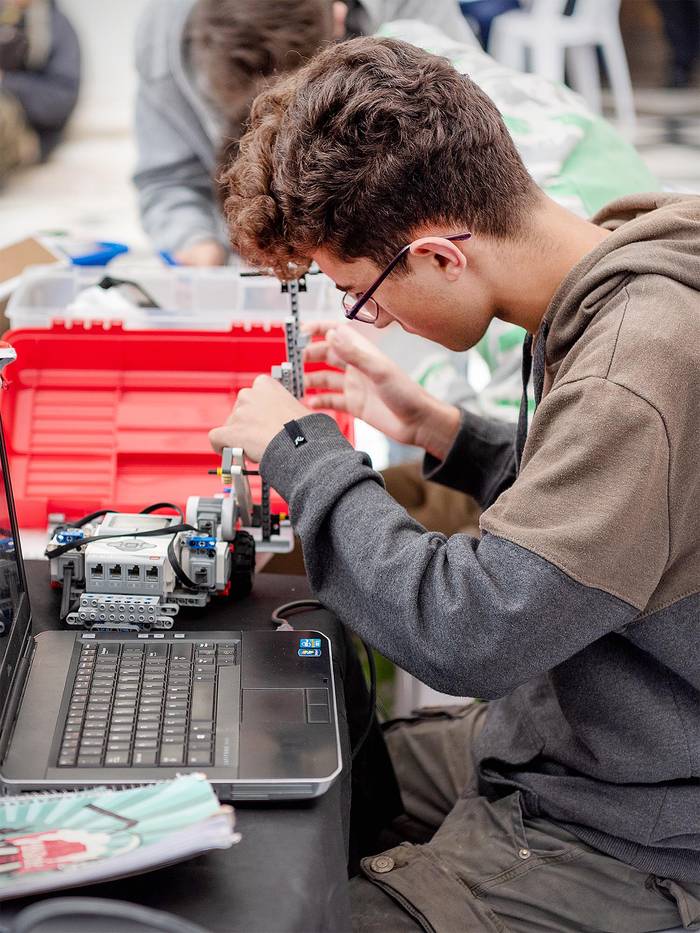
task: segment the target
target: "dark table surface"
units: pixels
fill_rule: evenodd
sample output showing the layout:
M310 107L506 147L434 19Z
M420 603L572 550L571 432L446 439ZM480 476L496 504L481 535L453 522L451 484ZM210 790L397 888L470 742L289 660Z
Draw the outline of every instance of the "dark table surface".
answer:
M332 931L338 933L350 928L346 867L347 824L349 783L347 767L325 796L306 802L236 805L237 827L243 835L240 843L228 850L210 852L189 861L127 879L59 892L57 896L111 897L169 911L213 931L256 933ZM252 595L239 602L216 600L204 612L188 616L181 614L175 624L178 629L239 630L268 627L271 611L283 602L310 596L306 578L263 573L256 576ZM299 627L322 630L333 642L340 730L346 766L350 756L343 687L345 668L344 641L340 625L332 614L320 609L302 615L297 620ZM59 628L59 592L49 589L47 561L26 561L34 631ZM28 898L2 904L3 920L33 901Z

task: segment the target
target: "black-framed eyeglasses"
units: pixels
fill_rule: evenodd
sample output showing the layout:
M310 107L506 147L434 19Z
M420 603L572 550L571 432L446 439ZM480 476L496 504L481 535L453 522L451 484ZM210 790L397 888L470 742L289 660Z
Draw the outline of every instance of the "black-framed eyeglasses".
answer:
M343 295L342 302L346 318L350 320L356 320L367 323L374 323L379 317L379 306L372 296L377 289L391 273L402 258L410 249L412 244L406 244L390 262L375 281L359 298L355 298L351 293L347 292ZM462 241L471 238L470 232L460 234L441 237L450 241Z

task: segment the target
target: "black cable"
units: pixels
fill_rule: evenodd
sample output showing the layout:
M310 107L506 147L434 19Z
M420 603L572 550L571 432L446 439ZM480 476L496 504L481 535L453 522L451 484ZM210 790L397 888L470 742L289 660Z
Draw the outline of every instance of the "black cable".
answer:
M120 929L125 929L124 921L165 933L208 933L203 927L162 911L123 901L84 897L68 897L48 900L24 908L14 920L11 928L0 928L17 933L34 933L48 921L61 918L96 917L119 922Z
M117 510L107 509L103 509L88 514L74 522L68 523L63 527L72 528L80 528L97 518L105 516L105 515L115 513Z
M88 543L118 538L126 538L174 535L183 531L199 531L187 522L162 528L138 532L123 532L105 535L96 535L85 537L76 541L57 546L52 549L46 548L44 554L49 559L57 557L71 550L77 549Z
M185 572L176 556L174 546L175 537L173 535L168 543L167 554L169 561L177 579L186 589L199 590L199 587Z
M276 608L271 615L271 622L276 626L278 631L289 631L293 629L285 616L290 616L309 611L324 609L323 605L317 600L313 599L303 599L286 603ZM283 617L282 613L286 614Z
M133 288L140 293L145 299L147 303L139 302L136 303L137 307L161 309L161 305L148 293L144 287L134 280L119 278L107 275L102 278L102 280L96 286L105 290L125 285Z
M176 504L168 502L158 502L141 510L140 514L150 514L164 508L168 508L177 512L182 522L185 517L181 508Z
M368 712L367 721L362 733L351 753L351 759L354 761L370 734L374 721L377 692L377 675L375 659L371 649L361 638L360 640L366 653L370 677ZM277 631L294 631L287 618L305 612L326 608L316 599L303 599L286 603L274 609L271 615L271 621L277 627Z
M370 674L370 682L368 710L368 716L366 725L360 737L355 744L351 754L353 762L365 743L373 727L375 714L377 687L377 676L375 660L371 648L366 644L364 640L360 640L366 652Z

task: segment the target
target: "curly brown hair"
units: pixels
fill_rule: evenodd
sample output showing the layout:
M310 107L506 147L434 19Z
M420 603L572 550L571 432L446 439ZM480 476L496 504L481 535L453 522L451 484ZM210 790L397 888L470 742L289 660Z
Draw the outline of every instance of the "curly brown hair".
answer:
M308 266L311 256L321 245L343 261L365 256L381 267L419 230L429 225L456 226L496 238L512 238L522 235L538 194L495 105L469 78L458 73L447 60L392 39L356 38L329 48L257 98L251 110L249 129L241 141L239 155L219 179L225 193L225 212L233 247L253 264L271 267L280 278L290 278Z

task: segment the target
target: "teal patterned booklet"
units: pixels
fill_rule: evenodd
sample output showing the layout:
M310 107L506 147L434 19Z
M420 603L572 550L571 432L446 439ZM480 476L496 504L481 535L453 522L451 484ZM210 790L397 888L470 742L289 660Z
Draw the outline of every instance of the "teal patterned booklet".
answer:
M241 838L234 830L234 813L231 807L220 804L210 784L202 774L189 774L158 783L118 790L102 787L87 790L28 795L0 798L0 900L101 881L145 871L186 859L214 848L228 848Z

